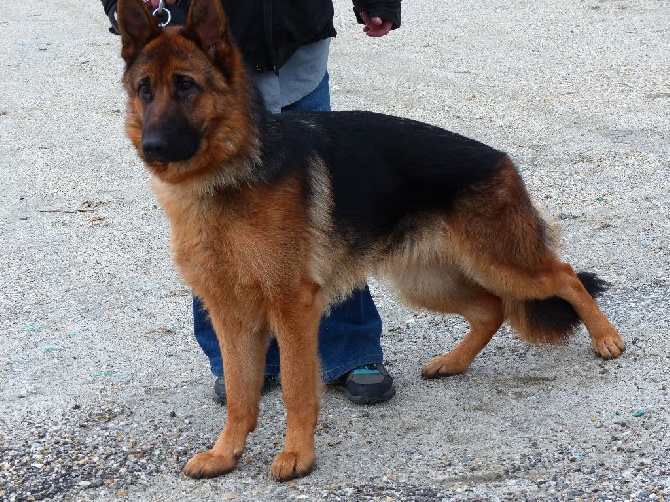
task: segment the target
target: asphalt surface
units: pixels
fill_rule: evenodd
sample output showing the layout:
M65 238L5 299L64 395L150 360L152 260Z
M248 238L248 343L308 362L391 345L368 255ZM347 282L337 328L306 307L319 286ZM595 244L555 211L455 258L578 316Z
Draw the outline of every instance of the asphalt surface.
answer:
M614 285L600 303L629 346L619 360L603 361L594 356L583 328L565 347L542 349L529 346L503 328L464 375L438 381L421 381L420 368L431 356L453 347L466 328L460 319L406 310L378 281L371 284L384 323L383 348L399 392L389 403L368 408L350 404L340 389L326 389L316 437L318 464L311 476L284 485L271 480L270 464L281 447L285 414L278 389L262 397L260 420L237 470L218 479L194 481L179 472L189 456L212 444L225 419L225 409L210 400L212 377L191 333L190 294L171 266L167 223L149 188L148 177L123 133L120 40L107 32L107 21L97 1L56 0L43 4L12 1L0 3L0 257L0 499L9 500L513 500L670 500L669 362L670 342L670 174L670 1L408 1L403 4L403 27L382 40L368 40L354 22L349 2L336 1L338 37L332 45L330 68L334 109L365 109L420 119L484 141L513 155L534 198L562 227L562 255L578 269L595 270Z

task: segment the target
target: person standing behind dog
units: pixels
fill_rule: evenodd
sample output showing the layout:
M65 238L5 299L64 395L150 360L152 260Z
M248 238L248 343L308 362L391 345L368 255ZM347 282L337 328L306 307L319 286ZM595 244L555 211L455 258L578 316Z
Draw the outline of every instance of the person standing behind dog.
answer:
M232 33L240 48L252 78L263 98L266 108L273 113L288 111L330 111L329 77L327 72L330 38L335 36L332 0L297 0L289 2L277 0L221 0L230 22ZM330 315L322 319L319 331L319 352L325 382L345 385L348 399L359 404L385 401L396 395L393 379L382 364L383 356L380 340L382 328L381 320L367 286L332 308ZM401 0L353 0L355 16L368 36L381 37L400 26ZM215 377L214 400L224 403L226 399L222 358L215 332L199 299L193 297L194 333L198 343L209 359L211 370ZM166 0L165 4L170 13L170 25L181 25L185 23L190 0ZM279 351L274 338L267 352L266 369L266 384L271 384L279 373ZM110 32L118 34L116 19L116 0L100 0L111 23ZM152 9L158 8L160 0L145 0Z

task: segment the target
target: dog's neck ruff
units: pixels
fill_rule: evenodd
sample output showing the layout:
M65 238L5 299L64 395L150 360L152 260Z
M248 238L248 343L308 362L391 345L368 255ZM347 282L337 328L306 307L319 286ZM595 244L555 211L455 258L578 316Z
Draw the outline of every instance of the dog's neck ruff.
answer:
M245 186L250 186L263 181L259 175L260 167L260 159L257 148L250 155L232 160L215 169L185 179L177 183L171 183L163 179L158 175L152 172L152 181L154 188L165 194L169 193L177 197L187 197L197 199L209 198L224 190L239 189Z

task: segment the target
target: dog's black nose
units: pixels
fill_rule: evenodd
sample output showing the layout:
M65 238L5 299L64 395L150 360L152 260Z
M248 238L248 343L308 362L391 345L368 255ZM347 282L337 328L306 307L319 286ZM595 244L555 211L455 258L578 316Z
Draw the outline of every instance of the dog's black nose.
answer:
M167 157L169 153L169 142L166 136L162 134L155 133L153 134L144 134L142 138L142 147L145 158L147 162L164 162L169 161Z
M146 162L161 162L165 163L186 161L195 154L199 147L201 137L200 132L178 116L167 116L144 125L142 136L142 151Z

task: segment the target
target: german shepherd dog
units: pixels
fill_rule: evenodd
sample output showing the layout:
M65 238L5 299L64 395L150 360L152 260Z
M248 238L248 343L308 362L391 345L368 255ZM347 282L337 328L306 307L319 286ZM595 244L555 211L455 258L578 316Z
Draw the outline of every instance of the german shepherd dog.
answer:
M118 0L118 15L125 63L124 84L128 94L126 125L128 135L150 172L154 190L170 222L173 257L182 276L208 309L224 358L228 421L211 450L193 456L183 470L193 478L214 477L232 470L242 455L248 434L256 428L268 340L272 332L280 345L282 391L287 413L285 446L275 459L271 471L278 481L307 475L315 465L314 436L319 406L318 326L323 313L374 274L387 278L407 305L464 316L471 329L452 351L433 358L421 371L426 379L463 373L505 320L526 340L540 345L564 342L581 320L586 326L595 352L605 359L620 356L626 344L592 298L606 286L592 273L578 273L557 258L552 230L533 205L514 164L506 154L469 138L420 122L362 111L268 114L248 77L219 0L193 0L185 27L160 28L142 0Z

